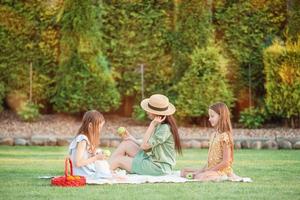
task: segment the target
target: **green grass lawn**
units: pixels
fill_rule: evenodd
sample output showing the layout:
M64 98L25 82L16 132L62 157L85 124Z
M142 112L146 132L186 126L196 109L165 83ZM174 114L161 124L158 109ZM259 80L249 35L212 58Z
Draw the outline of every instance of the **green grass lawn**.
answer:
M36 178L41 175L62 175L64 166L64 157L67 151L67 147L17 147L0 146L0 199L144 199L232 199L300 199L300 151L268 150L239 150L235 151L234 171L239 175L251 177L254 181L253 183L234 183L230 182L214 183L170 183L130 185L126 184L114 185L92 185L81 188L62 188L50 186L50 180ZM185 166L192 166L196 167L204 164L207 156L207 150L201 150L192 149L185 150L183 156L178 157L176 169L179 169Z

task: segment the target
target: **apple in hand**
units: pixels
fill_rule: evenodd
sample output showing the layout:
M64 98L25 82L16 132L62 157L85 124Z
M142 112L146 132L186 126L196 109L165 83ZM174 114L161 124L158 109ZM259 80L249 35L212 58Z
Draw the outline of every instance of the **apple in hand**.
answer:
M126 133L126 128L124 127L119 127L117 130L118 135L122 137L124 137Z
M104 150L103 153L105 156L109 157L111 154L112 153L108 150Z

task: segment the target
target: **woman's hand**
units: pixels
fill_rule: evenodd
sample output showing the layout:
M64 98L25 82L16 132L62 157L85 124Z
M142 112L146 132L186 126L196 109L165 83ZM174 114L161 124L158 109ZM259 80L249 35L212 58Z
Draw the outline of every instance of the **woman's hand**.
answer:
M140 146L140 148L147 152L147 151L151 149L151 145L150 145L147 143L142 143Z
M129 133L127 129L126 128L125 133L122 138L124 140L135 140L135 138Z
M166 118L166 116L162 117L163 116L155 116L153 120L151 122L152 125L156 126L158 124L162 123Z
M127 130L126 128L126 132L122 138L124 141L129 140L130 140L139 145L139 143L136 138L131 135Z

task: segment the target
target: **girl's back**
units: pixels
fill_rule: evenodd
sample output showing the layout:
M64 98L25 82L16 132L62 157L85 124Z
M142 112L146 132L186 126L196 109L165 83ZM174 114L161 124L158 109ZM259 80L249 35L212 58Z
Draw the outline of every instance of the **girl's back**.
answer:
M73 139L69 146L69 154L71 159L73 163L76 163L76 159L77 147L78 143L82 141L86 141L87 145L87 148L84 150L82 158L85 159L87 159L91 157L92 155L88 150L88 145L89 147L90 143L87 137L88 136L82 135L84 134L79 134ZM96 170L95 169L95 165L94 163L90 163L90 164L84 166L78 167L75 166L77 165L73 165L73 173L76 175L84 176L86 177L90 177L94 175Z

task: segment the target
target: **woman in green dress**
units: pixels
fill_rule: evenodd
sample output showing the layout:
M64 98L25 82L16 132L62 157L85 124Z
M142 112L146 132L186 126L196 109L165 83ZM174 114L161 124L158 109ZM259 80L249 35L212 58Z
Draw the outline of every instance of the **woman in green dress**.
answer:
M166 96L159 94L155 94L141 102L141 106L147 113L148 117L152 120L145 134L144 133L142 144L139 145L135 138L126 130L126 133L121 143L112 155L109 161L111 169L114 170L118 168L124 169L129 172L144 175L162 175L170 173L176 164L176 151L181 155L181 145L176 122L173 116L176 110L174 106L171 104Z

